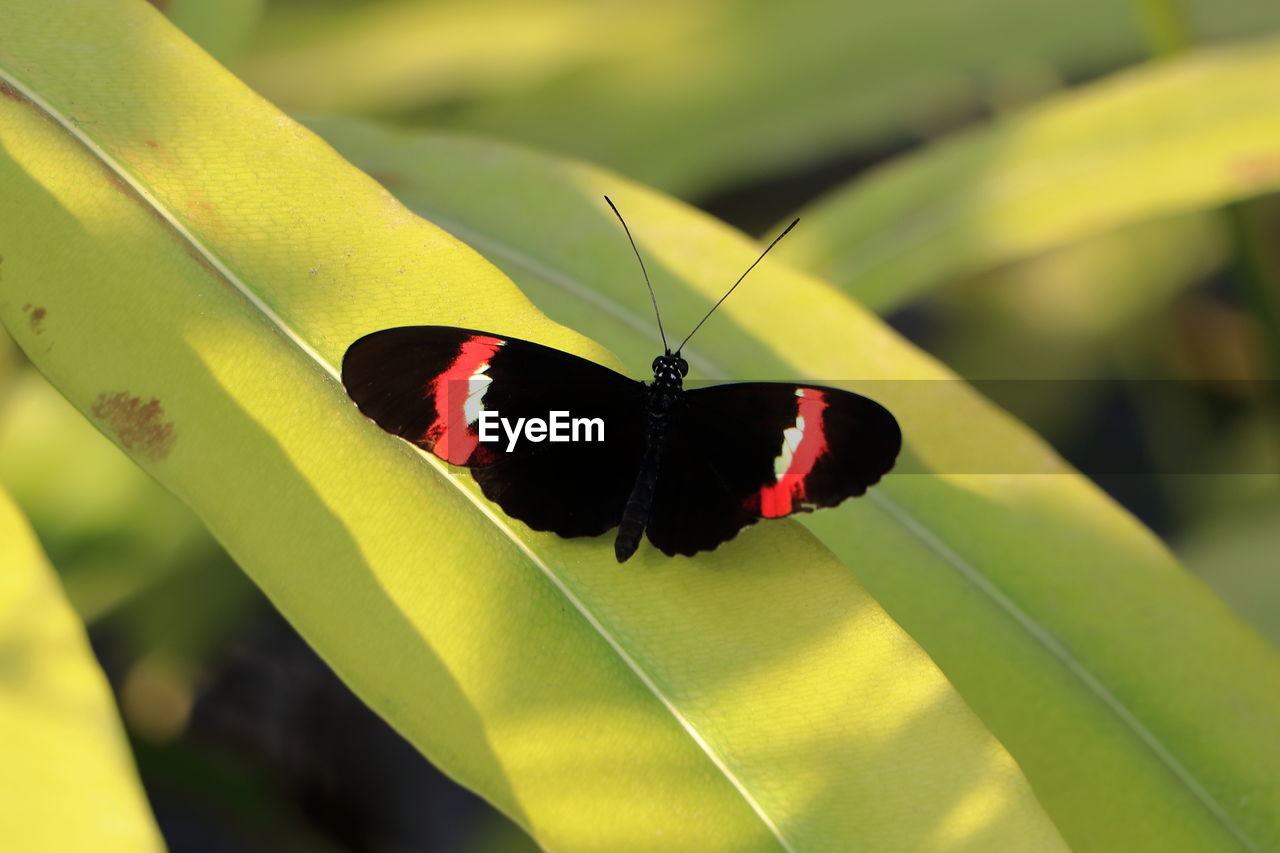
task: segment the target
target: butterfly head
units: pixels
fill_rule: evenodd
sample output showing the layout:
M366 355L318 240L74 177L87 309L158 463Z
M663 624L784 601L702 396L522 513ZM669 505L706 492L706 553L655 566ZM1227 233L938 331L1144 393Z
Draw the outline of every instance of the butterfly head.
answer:
M654 380L656 384L680 388L683 379L688 374L688 362L678 354L672 354L668 352L655 358L652 364L652 369L654 373Z

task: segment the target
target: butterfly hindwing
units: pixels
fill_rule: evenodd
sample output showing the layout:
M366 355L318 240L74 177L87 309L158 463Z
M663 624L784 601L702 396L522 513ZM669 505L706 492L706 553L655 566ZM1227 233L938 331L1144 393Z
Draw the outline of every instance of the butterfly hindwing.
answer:
M360 410L385 430L406 439L450 463L469 467L485 495L507 513L537 530L549 530L566 537L598 535L617 525L643 451L644 385L598 364L536 343L455 327L422 326L387 329L366 336L350 346L343 362L342 381ZM547 419L553 411L582 421L579 437L600 436L598 441L531 441L523 435L512 444L509 434L498 428L498 441L481 441L480 414L495 413L512 425L529 418ZM603 426L594 433L596 419Z
M700 551L711 550L733 537L744 527L755 522L758 516L745 508L737 492L716 469L711 467L709 457L702 451L701 444L690 431L675 428L668 436L646 532L651 543L670 557L678 553L691 556Z
M860 395L828 387L775 383L744 383L720 385L686 391L669 433L647 531L650 541L666 554L689 554L716 547L759 518L774 518L836 504L861 494L891 469L901 446L901 433L894 417L884 407Z

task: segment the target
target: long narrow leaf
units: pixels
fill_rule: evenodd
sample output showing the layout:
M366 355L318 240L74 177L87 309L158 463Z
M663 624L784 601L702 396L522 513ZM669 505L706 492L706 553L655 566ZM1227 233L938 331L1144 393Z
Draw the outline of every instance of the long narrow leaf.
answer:
M1269 84L1280 77L1280 40L1273 39L1221 48L1129 71L1049 100L1024 113L915 153L833 192L801 212L806 226L781 251L789 261L823 276L879 312L887 312L952 279L1005 264L1127 224L1202 209L1280 189L1280 87Z
M191 506L271 599L360 696L450 774L488 797L548 847L560 849L1060 849L1061 842L1015 767L926 657L857 585L838 561L795 522L772 523L699 560L669 560L647 549L621 570L607 541L575 541L531 533L482 502L467 481L369 425L353 408L333 376L345 345L366 331L395 324L433 322L495 329L611 361L600 347L547 321L495 268L440 230L418 219L324 144L241 86L144 4L25 1L0 11L0 164L3 273L0 318L37 365L86 415Z
M165 849L141 788L107 682L94 659L84 629L62 593L56 577L16 504L0 489L0 754L0 828L5 848L36 853L75 850L133 853Z

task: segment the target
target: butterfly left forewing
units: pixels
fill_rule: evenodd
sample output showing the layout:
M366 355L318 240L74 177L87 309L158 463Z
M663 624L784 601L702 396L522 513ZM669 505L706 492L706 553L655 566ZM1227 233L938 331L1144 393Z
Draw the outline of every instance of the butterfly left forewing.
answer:
M775 518L829 506L862 494L892 468L902 442L897 422L884 407L860 395L828 387L779 383L739 383L686 391L682 409L673 423L662 465L653 509L647 531L652 543L667 554L690 553L713 548L759 518Z
M598 535L617 525L643 450L643 384L593 362L540 344L474 330L440 326L386 328L353 342L343 359L342 380L358 409L385 430L407 440L451 464L468 467L486 496L511 516L538 530L549 530L566 537ZM499 415L511 425L533 418L546 420L555 411L572 418L603 423L600 440L565 442L519 438L513 443L500 426L497 441L484 440L479 417L484 412Z

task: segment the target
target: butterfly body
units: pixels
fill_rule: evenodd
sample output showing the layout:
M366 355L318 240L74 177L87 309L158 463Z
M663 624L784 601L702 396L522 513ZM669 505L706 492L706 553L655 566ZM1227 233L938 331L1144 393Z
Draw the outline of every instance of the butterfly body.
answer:
M668 353L655 359L653 364L654 380L646 389L646 422L645 449L633 488L624 507L615 544L615 555L619 562L627 560L638 547L649 519L668 433L673 418L682 401L683 393L683 379L689 369L683 358Z
M567 537L598 536L617 526L615 554L620 563L631 557L645 535L662 553L690 555L714 548L760 518L773 518L833 505L862 493L892 467L902 441L896 421L887 410L867 398L834 388L786 383L737 383L685 390L688 363L676 352L654 359L652 382L644 383L563 351L494 333L443 326L418 326L379 330L353 343L343 359L342 381L362 412L382 427L452 464L469 468L487 498L530 527ZM523 440L486 441L482 425L499 414L505 423L555 422L557 414L602 425L600 440L559 441L527 431Z

